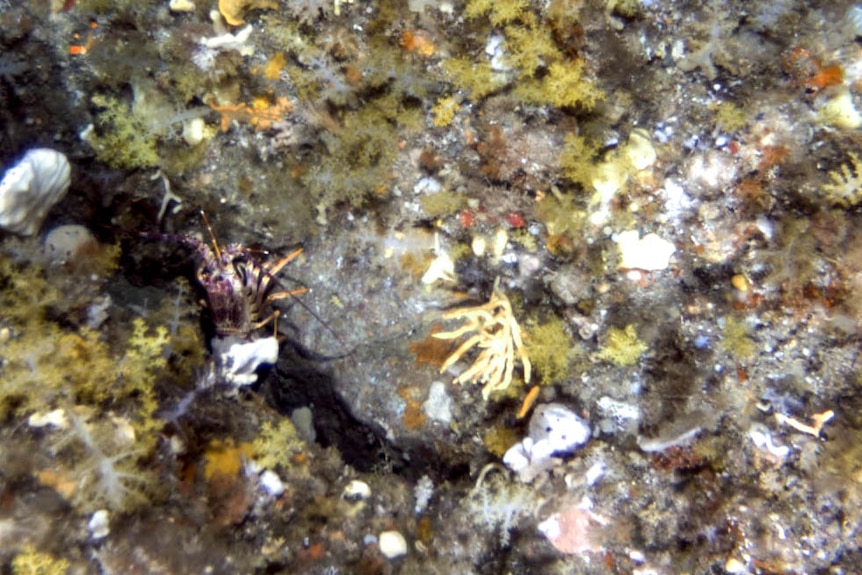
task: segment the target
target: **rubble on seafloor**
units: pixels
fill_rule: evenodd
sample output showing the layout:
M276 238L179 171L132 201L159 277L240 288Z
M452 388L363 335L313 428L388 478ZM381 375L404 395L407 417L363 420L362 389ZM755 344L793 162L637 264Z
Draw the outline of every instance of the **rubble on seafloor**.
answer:
M862 565L862 364L858 360L862 302L862 163L862 6L845 1L517 0L369 0L63 0L0 2L0 571L12 573L304 573L314 574L681 573L857 573Z

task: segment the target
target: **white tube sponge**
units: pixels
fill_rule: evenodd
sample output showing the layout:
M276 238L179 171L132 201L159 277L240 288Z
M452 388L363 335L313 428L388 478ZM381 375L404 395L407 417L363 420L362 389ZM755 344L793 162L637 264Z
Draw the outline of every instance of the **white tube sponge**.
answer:
M70 184L70 164L63 153L48 148L37 148L28 151L18 164L7 170L0 182L0 227L14 233L29 236L38 232L49 210L65 196Z

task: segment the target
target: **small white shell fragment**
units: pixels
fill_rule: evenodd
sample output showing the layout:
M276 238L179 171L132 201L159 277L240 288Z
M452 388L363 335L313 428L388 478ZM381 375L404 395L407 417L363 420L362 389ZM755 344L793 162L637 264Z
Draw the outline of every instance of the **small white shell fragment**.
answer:
M590 436L590 429L588 423L564 405L556 403L538 405L530 421L529 428L529 437L534 441L533 452L544 442L551 453L569 453L587 441Z
M69 187L71 168L65 155L55 150L44 148L30 149L17 164L6 171L0 183L0 227L17 234L28 236L38 232L49 210L64 197Z
M195 9L195 4L190 0L169 0L169 10L172 12L193 12Z
M205 123L203 118L193 118L183 123L182 137L188 146L196 146L204 140L205 134Z
M440 251L437 256L433 259L428 268L423 275L421 282L426 285L432 284L438 281L451 282L456 279L454 262L448 254L444 251Z
M503 457L503 464L513 471L520 474L524 470L528 468L530 464L530 453L532 446L532 442L529 437L514 445L507 450Z
M631 230L618 233L615 239L621 253L620 269L636 269L648 271L656 271L663 270L668 267L671 255L676 251L674 244L653 233L648 234L641 239L638 230Z
M378 543L381 553L388 559L393 559L407 555L407 542L403 535L397 531L384 531L379 534Z
M594 172L594 176L591 182L594 188L601 198L603 203L612 200L614 196L628 181L628 175L621 162L612 160L604 162L596 167Z
M371 489L368 484L360 480L354 479L349 482L345 487L342 494L342 498L349 501L354 501L365 500L371 497Z
M748 434L751 439L758 448L764 449L779 459L783 459L790 455L790 447L785 445L779 446L774 443L770 431L762 424L754 423L749 430Z
M505 229L499 228L495 233L493 240L492 251L492 260L495 262L499 262L508 243L509 238L508 233Z
M257 379L256 370L263 365L271 365L276 363L278 357L279 347L278 340L274 337L267 337L245 343L235 338L214 338L212 345L221 373L229 383L240 386L253 384Z
M657 155L655 149L652 144L651 139L646 131L642 129L634 129L630 135L628 143L625 149L625 156L636 170L641 171L653 165L657 159Z
M477 235L472 238L471 247L474 254L478 257L482 257L486 253L487 247L487 241L482 235Z
M284 493L285 489L284 485L279 476L274 471L267 469L262 472L259 477L261 486L266 493L274 497L278 497Z
M853 102L852 96L848 88L842 86L837 93L824 103L818 110L818 118L821 123L834 127L851 130L862 127L862 117L856 108Z
M87 527L92 538L96 540L105 538L110 533L109 518L109 511L102 509L93 513L88 523Z
M43 250L46 257L54 264L63 264L71 260L75 255L83 246L96 242L95 238L92 234L85 226L79 225L63 225L53 229L47 234L43 243Z
M448 386L442 382L438 381L431 384L429 391L428 397L423 404L423 410L426 416L432 420L447 426L451 423L452 417L452 410L453 400L448 393Z
M37 412L30 415L28 419L28 426L35 428L40 428L50 426L64 430L68 428L69 422L64 409L56 409L46 413Z
M253 31L253 25L249 25L239 30L234 34L226 33L213 37L200 39L199 43L204 46L215 50L224 51L231 50L239 52L242 56L251 56L254 52L254 46L247 43Z

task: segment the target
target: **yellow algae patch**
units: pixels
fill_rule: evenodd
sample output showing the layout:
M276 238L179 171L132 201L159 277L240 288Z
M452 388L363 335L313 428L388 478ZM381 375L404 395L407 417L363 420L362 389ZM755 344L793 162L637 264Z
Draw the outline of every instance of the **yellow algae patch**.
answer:
M219 0L218 6L221 14L229 25L236 26L244 24L244 16L247 11L255 9L274 9L278 8L278 3L273 0Z

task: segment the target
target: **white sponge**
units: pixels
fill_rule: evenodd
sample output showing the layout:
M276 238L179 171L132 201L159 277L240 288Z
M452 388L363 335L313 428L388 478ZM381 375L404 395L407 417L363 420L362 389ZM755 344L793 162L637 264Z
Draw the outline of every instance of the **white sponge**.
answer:
M24 235L32 235L38 232L49 210L64 197L70 184L70 166L64 154L51 149L37 148L28 151L18 164L7 170L0 182L0 227L14 233Z

